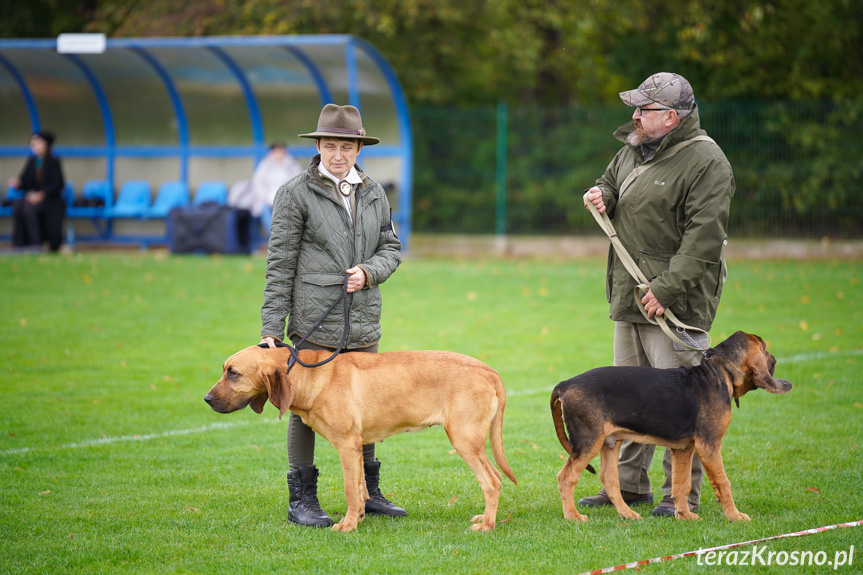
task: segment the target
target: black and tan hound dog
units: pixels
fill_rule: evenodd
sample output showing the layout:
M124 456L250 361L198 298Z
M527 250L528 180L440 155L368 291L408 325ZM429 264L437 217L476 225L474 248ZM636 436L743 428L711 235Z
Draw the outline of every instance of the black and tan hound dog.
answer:
M691 463L694 452L699 457L727 518L732 521L750 520L736 508L721 457L721 443L731 421L731 402L758 387L772 393L787 393L792 387L791 382L773 377L776 360L768 351L762 338L739 331L707 352L700 366L688 368L660 369L645 367L603 367L595 369L558 384L551 395L551 410L558 438L570 456L557 476L564 514L567 519L583 521L588 519L575 508L574 490L584 469L595 472L589 463L597 453L601 454L600 481L620 516L629 519L641 519L640 515L627 506L621 497L617 464L620 446L623 440L660 445L670 448L672 456L672 493L675 503L675 516L679 519L699 519L690 509L687 500L691 485Z

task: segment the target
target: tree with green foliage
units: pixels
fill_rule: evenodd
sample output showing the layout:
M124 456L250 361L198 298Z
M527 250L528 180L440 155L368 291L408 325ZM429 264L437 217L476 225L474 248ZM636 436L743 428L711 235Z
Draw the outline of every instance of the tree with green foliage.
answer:
M863 4L854 0L671 0L660 4L639 0L375 0L190 0L180 3L170 0L7 0L1 4L0 35L7 37L50 37L62 32L104 32L110 37L287 34L353 34L374 44L394 67L412 104L461 106L505 101L514 106L614 103L618 91L628 89L652 72L669 69L684 74L704 99L787 100L839 100L856 98L863 87L863 45Z

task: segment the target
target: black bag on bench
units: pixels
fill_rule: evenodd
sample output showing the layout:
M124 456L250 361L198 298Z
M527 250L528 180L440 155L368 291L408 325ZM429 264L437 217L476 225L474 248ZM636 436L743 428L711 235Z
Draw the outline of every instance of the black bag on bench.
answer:
M166 226L170 252L175 253L195 253L248 254L252 252L251 229L251 215L248 210L233 208L213 203L205 203L198 206L189 206L173 209L168 215Z

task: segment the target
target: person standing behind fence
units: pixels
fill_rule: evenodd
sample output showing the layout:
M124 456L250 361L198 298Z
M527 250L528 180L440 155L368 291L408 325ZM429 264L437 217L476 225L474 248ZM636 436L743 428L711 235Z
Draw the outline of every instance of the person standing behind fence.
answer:
M10 178L8 186L25 192L24 197L13 204L13 247L41 246L47 241L50 251L57 252L62 244L62 229L66 206L62 193L65 185L61 162L52 153L52 148L55 138L51 132L40 131L33 134L30 140L31 157L27 161L19 176Z
M380 139L366 136L359 111L356 107L327 104L321 112L316 131L299 137L315 139L318 152L305 172L281 186L276 194L267 259L265 299L262 309L261 343L273 347L285 338L285 320L289 316L287 335L297 348L335 351L343 340L343 352L377 352L381 333L381 297L379 286L399 267L401 245L393 228L389 203L383 188L355 163L363 146L377 144ZM289 461L289 521L305 526L320 527L332 525L332 520L321 508L316 494L318 471L314 464L315 432L292 412L289 419L287 446ZM366 504L366 513L399 517L407 514L385 498L379 488L380 463L375 457L375 445L371 444L362 447L366 483L370 497ZM346 334L343 306L338 304L315 331L314 326L342 291L346 273L348 277L349 328ZM308 339L301 345L296 345L308 333Z
M656 73L647 78L637 89L620 93L623 103L635 109L631 121L617 129L615 137L626 144L615 156L600 179L583 196L586 208L589 202L613 219L621 243L650 281L650 290L641 298L650 318L671 310L682 323L708 332L715 317L727 271L722 251L726 243L729 208L736 187L731 167L720 147L704 135L693 91L687 80L676 73ZM614 365L668 368L699 365L703 355L672 342L659 327L648 322L637 306L634 294L636 282L610 247L607 275L607 297L610 303L610 317L614 322ZM627 504L653 503L648 470L656 447L626 441L621 448L619 458L620 489ZM653 515L674 515L669 454L667 450L662 464L666 478L662 487L663 501L653 509ZM694 511L699 506L703 469L694 456L689 504ZM604 489L598 495L581 499L578 503L590 507L612 505ZM638 166L652 166L624 188L626 177ZM707 333L691 335L698 348L707 346Z

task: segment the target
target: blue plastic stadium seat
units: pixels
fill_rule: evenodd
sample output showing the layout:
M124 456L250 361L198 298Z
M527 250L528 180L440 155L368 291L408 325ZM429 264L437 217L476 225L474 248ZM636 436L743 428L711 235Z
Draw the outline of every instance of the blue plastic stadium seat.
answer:
M197 206L206 203L215 203L219 205L227 205L228 189L227 184L221 181L208 181L200 184L193 199L193 205Z
M74 193L67 197L67 217L80 218L85 218L104 217L108 209L112 207L113 203L113 193L110 182L104 180L88 180L84 184L81 190L81 199L93 202L102 201L102 206L95 205L77 206L74 205Z
M70 206L74 203L75 193L75 187L73 182L67 180L65 181L63 190L61 192L61 197L68 208Z
M131 180L124 183L121 187L115 205L106 211L106 216L117 218L128 218L143 217L147 215L151 204L151 197L150 186L147 181L139 180Z
M146 217L157 218L166 218L172 209L189 205L190 201L188 187L184 182L173 181L163 183L160 187L155 201L153 205L146 213Z

